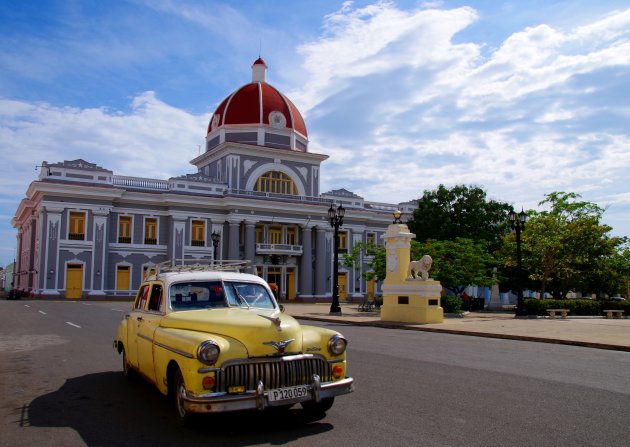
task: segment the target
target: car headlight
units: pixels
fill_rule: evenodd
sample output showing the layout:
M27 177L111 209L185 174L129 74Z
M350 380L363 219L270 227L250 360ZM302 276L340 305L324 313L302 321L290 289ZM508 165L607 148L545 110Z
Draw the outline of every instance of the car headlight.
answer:
M335 335L329 340L328 344L328 348L330 353L336 356L340 355L344 353L346 349L347 343L346 339L339 335Z
M210 365L214 364L218 358L220 353L220 348L215 342L211 341L205 341L198 347L197 354L198 358L202 363Z

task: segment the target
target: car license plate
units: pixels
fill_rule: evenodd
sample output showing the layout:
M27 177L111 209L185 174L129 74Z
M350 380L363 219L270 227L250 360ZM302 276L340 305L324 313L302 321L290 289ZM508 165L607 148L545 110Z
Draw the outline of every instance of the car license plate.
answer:
M268 398L269 402L280 402L294 400L303 400L303 398L308 396L308 387L303 385L301 386L296 386L276 389L272 389L268 391Z

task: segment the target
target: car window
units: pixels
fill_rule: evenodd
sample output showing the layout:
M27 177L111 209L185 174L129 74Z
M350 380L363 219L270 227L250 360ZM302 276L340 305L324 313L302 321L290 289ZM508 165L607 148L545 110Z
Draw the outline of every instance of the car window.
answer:
M171 285L169 291L169 296L171 309L176 310L188 310L227 307L223 284L219 281L200 282L196 282L176 283Z
M153 311L160 311L162 304L162 284L153 284L149 300L148 310Z
M139 290L134 305L134 309L137 310L144 310L146 302L147 302L150 285L143 285Z
M237 282L225 282L225 290L230 306L246 307L265 308L273 309L275 306L274 302L270 295L269 291L263 285L255 283Z

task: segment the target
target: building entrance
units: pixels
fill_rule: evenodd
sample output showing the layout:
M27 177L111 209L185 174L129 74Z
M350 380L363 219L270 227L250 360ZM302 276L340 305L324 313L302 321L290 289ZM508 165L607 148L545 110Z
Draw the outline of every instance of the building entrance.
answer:
M65 297L71 299L77 299L82 297L83 283L83 264L68 264L66 267L66 288Z

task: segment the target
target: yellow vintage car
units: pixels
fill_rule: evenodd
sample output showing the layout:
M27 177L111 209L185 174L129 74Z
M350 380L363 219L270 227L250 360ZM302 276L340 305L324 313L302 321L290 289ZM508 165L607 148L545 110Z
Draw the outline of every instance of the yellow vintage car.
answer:
M346 375L346 339L336 331L300 324L290 316L283 313L267 283L258 276L216 268L161 266L150 271L138 291L131 310L119 324L113 346L122 356L123 374L127 376L138 374L157 386L160 392L174 400L178 420L185 424L197 413L222 412L273 407L289 407L299 402L305 411L321 414L330 408L336 396L353 392L353 379Z

